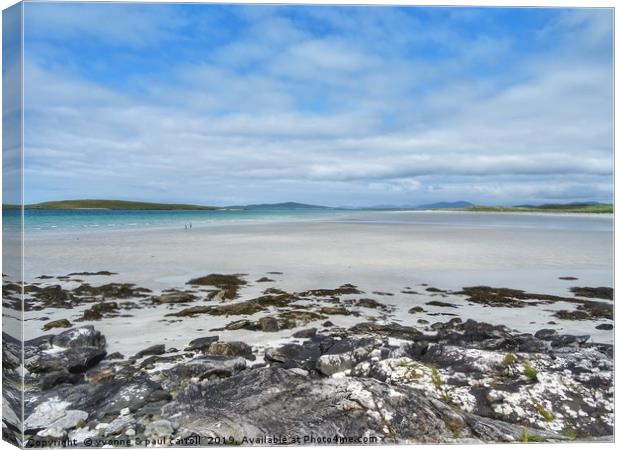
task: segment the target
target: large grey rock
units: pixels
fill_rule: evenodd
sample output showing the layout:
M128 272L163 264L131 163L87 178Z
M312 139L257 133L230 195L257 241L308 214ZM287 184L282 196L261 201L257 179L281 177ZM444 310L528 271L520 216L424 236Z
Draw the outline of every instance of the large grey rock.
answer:
M65 348L55 347L51 349L42 351L39 355L26 360L24 365L30 372L41 373L57 371L60 369L65 369L71 373L80 373L85 371L92 367L106 357L106 350L96 347L73 347Z
M106 345L105 337L91 325L69 329L57 335L52 338L52 345L65 348L94 347L104 349Z
M461 438L478 437L486 441L491 435L502 441L516 441L522 432L522 426L506 425L511 432L496 433L484 427L474 427L477 417L460 412L439 401L427 397L424 392L405 386L391 386L374 379L334 378L313 378L281 368L264 368L243 372L230 378L205 384L192 384L179 394L176 400L163 408L163 415L178 418L180 434L194 433L203 436L233 437L240 441L246 436L260 436L265 429L272 435L291 436L291 432L302 436L377 436L383 443L398 442L426 443L449 442L457 436ZM484 423L494 423L489 419Z
M43 435L48 436L57 435L56 430L64 430L73 428L88 418L89 414L85 411L68 409L69 402L63 401L57 398L38 404L33 413L28 416L24 422L25 429L47 429L51 430Z

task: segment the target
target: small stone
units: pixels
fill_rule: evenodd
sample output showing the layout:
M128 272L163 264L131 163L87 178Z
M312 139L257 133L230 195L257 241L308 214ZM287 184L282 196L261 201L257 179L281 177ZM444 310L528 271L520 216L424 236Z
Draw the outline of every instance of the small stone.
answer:
M168 420L162 419L147 424L144 432L145 436L150 437L164 437L169 436L173 434L174 430L172 423Z

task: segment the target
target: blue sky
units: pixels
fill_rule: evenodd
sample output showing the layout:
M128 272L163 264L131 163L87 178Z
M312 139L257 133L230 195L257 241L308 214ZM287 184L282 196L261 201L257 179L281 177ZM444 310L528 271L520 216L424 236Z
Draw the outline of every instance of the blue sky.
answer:
M219 205L260 202L296 201L332 205L411 205L443 200L465 200L488 204L587 200L610 201L612 194L613 159L612 84L612 14L610 9L514 9L387 7L352 7L27 3L25 7L25 202L72 198L116 198L153 201L177 201Z

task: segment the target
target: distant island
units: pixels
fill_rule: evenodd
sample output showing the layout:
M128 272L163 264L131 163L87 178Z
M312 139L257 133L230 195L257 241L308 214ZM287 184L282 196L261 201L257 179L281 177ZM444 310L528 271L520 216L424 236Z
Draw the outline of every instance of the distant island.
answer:
M82 200L71 200L53 201L24 205L25 209L41 209L45 210L68 209L95 209L118 210L216 210L221 208L210 206L206 206L187 204L175 204L128 201L118 200L108 200L84 199ZM19 208L15 205L2 205L6 209Z
M384 210L436 210L482 212L551 212L574 213L613 213L613 204L609 203L586 202L576 203L559 203L536 205L493 206L479 205L465 201L440 202L409 207L388 206L361 208L332 207L292 202L239 205L222 207L188 204L161 203L112 200L82 199L84 200L70 200L52 201L25 205L25 209L32 210L91 209L118 210L177 210L181 211L194 210L212 211L221 210L245 210L249 211L270 210L347 210L351 209ZM18 205L3 204L3 209L19 209Z
M456 201L454 202L439 202L430 204L420 205L415 208L417 209L460 209L469 208L475 206L474 204L466 201Z
M484 212L551 212L574 213L614 213L614 206L610 203L570 203L566 204L554 204L532 205L502 206L490 206L474 205L464 209L465 211Z
M267 203L263 204L252 204L243 206L233 207L228 208L238 208L246 210L269 210L280 209L284 210L307 209L337 209L325 206L315 205L293 202L285 202L283 203L275 203L271 204Z
M157 203L151 202L142 202L118 200L83 199L79 200L71 200L51 201L24 205L25 209L51 210L72 209L94 209L117 210L204 210L212 211L215 210L280 210L303 209L334 209L329 207L292 202L266 204L256 204L232 206L221 207L190 204ZM18 209L19 205L2 204L3 209Z

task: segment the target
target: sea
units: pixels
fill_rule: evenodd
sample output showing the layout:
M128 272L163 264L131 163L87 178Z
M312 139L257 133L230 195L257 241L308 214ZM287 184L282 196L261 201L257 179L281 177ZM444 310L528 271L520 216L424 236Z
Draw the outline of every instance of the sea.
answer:
M433 210L429 211L396 210L294 209L223 210L116 210L94 209L50 210L26 209L24 213L24 233L63 233L161 229L183 229L187 226L202 227L215 225L275 222L318 221L377 224L418 224L475 228L519 228L597 231L613 231L613 214L533 213L504 213ZM21 210L3 209L3 232L14 232L19 229Z

